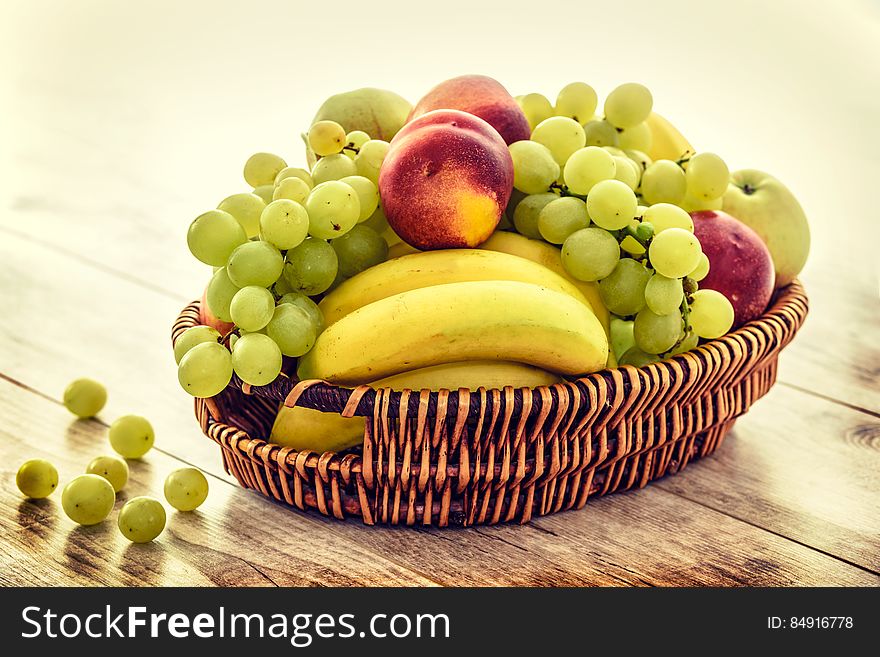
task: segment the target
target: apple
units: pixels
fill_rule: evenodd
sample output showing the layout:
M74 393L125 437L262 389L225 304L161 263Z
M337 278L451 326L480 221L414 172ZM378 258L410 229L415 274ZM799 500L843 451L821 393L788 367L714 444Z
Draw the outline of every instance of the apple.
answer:
M778 180L769 174L753 169L735 171L731 177L731 182L723 198L722 210L732 215L755 231L767 246L774 262L777 288L783 287L792 282L802 269L807 259L810 247L810 234L808 222L802 207L792 193Z
M710 262L710 268L706 277L698 283L700 288L716 290L728 298L734 309L734 327L738 327L762 315L770 301L774 290L774 265L770 252L756 232L729 214L719 211L704 210L691 213L694 224L694 232Z

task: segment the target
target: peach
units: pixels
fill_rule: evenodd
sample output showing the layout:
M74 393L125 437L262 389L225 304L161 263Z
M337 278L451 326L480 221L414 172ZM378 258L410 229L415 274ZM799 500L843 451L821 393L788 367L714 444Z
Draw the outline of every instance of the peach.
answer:
M499 82L490 77L477 75L465 75L442 82L427 93L416 105L410 114L409 120L411 121L431 111L441 109L454 109L464 111L479 117L494 127L508 145L517 141L530 139L531 130L528 121L516 101Z
M200 324L212 327L224 336L234 328L234 324L220 320L209 308L206 297L207 287L206 287L201 298L199 310L199 320Z
M475 247L490 237L502 216L512 191L513 163L507 146L498 133L488 123L477 117L458 110L437 110L426 114L407 124L392 141L380 172L379 183L382 206L390 226L403 241L421 250Z

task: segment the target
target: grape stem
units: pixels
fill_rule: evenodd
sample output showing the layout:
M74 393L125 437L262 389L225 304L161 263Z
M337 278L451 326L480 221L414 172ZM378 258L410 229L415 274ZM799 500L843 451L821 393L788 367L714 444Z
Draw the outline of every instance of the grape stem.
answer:
M683 331L682 335L670 349L666 353L670 353L680 346L680 345L686 338L691 329L689 324L690 304L692 298L689 294L685 293L680 306L680 312L682 316L683 326Z
M681 167L682 165L690 161L691 158L695 153L689 150L688 149L675 163Z
M352 152L357 155L359 153L359 149L355 146L353 142L351 142L344 146L342 150L343 152L347 150Z
M554 182L549 187L549 191L559 193L560 196L565 197L572 197L577 198L583 201L587 201L587 195L582 195L571 192L567 186Z

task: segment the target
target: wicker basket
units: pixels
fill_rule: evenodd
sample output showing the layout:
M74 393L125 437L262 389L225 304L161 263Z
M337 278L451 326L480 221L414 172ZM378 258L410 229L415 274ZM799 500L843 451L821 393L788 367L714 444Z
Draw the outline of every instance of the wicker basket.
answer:
M778 353L793 337L806 317L809 304L800 283L781 289L765 315L732 333L679 356L640 368L628 366L597 372L574 381L535 389L489 389L432 392L376 390L364 385L353 390L318 381L295 382L283 375L270 385L257 388L235 381L216 398L195 401L196 415L205 434L220 445L225 467L242 485L291 506L341 519L357 515L367 524L471 525L515 521L526 523L531 517L584 506L589 497L644 486L652 480L681 471L688 463L715 451L738 417L775 384ZM363 447L340 453L301 452L266 442L280 403L367 417ZM174 325L172 339L200 321L197 301L185 308Z

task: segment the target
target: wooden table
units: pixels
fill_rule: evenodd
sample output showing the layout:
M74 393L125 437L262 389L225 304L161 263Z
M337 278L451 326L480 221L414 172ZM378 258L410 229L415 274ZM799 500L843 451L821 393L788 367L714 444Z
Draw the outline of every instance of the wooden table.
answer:
M359 84L306 73L306 84L272 94L277 69L256 66L257 54L208 46L228 44L238 28L235 16L223 14L206 34L192 30L199 14L189 7L171 21L157 9L139 12L136 30L127 30L124 3L79 3L48 20L36 3L26 3L3 17L7 65L0 76L4 112L0 186L0 585L872 585L880 585L880 311L876 283L876 231L863 211L876 167L867 125L876 132L870 100L860 103L856 91L867 89L872 66L857 64L853 50L869 39L807 39L823 26L800 21L795 52L852 58L851 77L796 68L783 101L765 103L764 119L744 128L723 105L712 115L676 100L676 83L648 61L642 77L658 89L658 103L704 141L727 125L712 145L737 166L766 161L799 193L813 220L815 250L803 278L813 309L805 327L781 358L778 385L742 419L716 455L643 490L591 501L584 510L535 519L529 525L447 530L370 528L288 510L240 488L222 469L218 448L200 433L188 398L176 384L168 331L179 310L199 292L209 273L190 258L183 239L190 218L242 187L238 167L254 149L277 150L299 160L297 137L312 109L329 91ZM197 513L170 513L166 532L151 545L129 545L111 521L83 529L62 515L58 493L46 501L25 501L14 486L15 471L26 458L45 457L57 464L63 482L81 472L93 456L108 452L107 423L131 411L149 417L157 431L156 449L131 465L131 481L117 502L142 494L160 495L163 477L174 468L193 464L208 473L212 494ZM850 105L836 109L842 137L833 140L846 174L820 166L810 150L832 143L823 128L806 144L794 136L827 108L822 104L792 118L786 104L808 96L811 74L832 94L852 93ZM59 402L67 382L87 374L109 386L110 402L97 420L75 421ZM259 61L283 61L286 51L275 36L285 22L268 15L250 16L260 24ZM401 89L416 98L429 80L450 74L436 67L426 76L400 63ZM600 83L636 74L625 56L621 73L597 71ZM760 80L743 75L735 81L769 97L773 97ZM714 26L732 38L740 18L731 14ZM859 16L849 10L836 18L859 31ZM767 36L764 53L787 51ZM492 71L507 82L518 79L509 70ZM562 86L552 72L545 92ZM706 65L727 60L719 52Z

